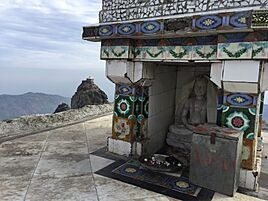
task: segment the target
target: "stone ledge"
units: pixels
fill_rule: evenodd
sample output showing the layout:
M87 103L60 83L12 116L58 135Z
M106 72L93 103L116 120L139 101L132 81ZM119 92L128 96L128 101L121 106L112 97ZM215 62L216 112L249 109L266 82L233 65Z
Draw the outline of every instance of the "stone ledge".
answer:
M55 114L49 114L24 116L10 120L0 121L0 143L13 139L20 137L22 137L57 128L62 127L69 125L78 123L102 116L113 112L113 103L110 104L98 105L92 105L86 106L80 109L74 109L67 111Z

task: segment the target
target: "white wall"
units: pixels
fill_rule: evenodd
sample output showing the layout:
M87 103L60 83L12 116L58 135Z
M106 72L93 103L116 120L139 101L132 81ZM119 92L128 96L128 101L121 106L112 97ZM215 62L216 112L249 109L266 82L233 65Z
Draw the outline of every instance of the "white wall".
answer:
M156 64L155 68L155 79L152 86L150 87L149 96L149 108L148 131L148 136L149 140L145 146L145 151L149 153L153 153L157 151L162 148L165 144L166 136L168 130L168 126L174 122L175 100L176 91L177 75L177 66L170 66L162 64Z

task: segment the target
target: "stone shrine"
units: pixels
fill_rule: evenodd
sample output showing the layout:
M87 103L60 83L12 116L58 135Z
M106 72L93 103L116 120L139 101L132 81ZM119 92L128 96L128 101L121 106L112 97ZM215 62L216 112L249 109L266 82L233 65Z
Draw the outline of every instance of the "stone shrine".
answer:
M83 39L88 41L101 42L101 59L106 61L106 75L115 85L115 101L112 134L108 141L108 151L118 154L129 156L155 153L167 145L177 146L189 151L190 138L194 126L205 123L217 124L218 126L231 128L243 132L243 147L239 186L251 190L258 190L258 185L260 160L257 156L257 141L261 142L261 134L262 106L265 92L268 88L268 13L265 0L229 0L223 1L209 0L184 1L178 0L103 0L103 4L98 25L84 26ZM202 81L198 81L199 76L208 77L206 95L204 91L205 85ZM194 80L200 84L194 85Z

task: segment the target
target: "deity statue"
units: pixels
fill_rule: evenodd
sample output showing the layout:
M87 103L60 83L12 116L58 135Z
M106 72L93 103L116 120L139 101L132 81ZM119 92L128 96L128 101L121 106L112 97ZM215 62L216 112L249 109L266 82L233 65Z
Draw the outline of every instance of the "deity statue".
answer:
M194 130L195 126L197 126L201 124L205 124L207 121L207 96L206 98L207 90L207 80L203 77L198 77L195 81L193 90L191 95L185 104L182 111L182 121L184 126L188 129L192 131Z
M180 119L182 123L179 124L177 123L170 125L168 134L167 135L167 144L181 153L189 154L190 153L192 137L194 131L197 126L207 123L207 90L208 80L203 76L199 76L194 80L194 84L192 90L191 88L191 93L187 100L186 100L181 112L179 113L181 114Z

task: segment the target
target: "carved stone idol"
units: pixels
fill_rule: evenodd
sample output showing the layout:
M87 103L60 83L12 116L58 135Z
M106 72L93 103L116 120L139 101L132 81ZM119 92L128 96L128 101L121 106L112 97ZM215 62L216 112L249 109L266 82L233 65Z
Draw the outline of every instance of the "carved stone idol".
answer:
M196 126L207 123L207 79L204 77L197 77L195 80L194 86L191 94L184 105L182 112L181 118L183 125L174 124L169 127L169 132L167 136L167 144L172 147L177 149L185 153L190 153L191 144L192 136L194 130Z
M207 100L206 96L207 92L207 81L206 79L202 77L198 77L195 81L194 88L191 96L187 101L184 106L182 113L182 121L185 127L189 129L189 130L193 130L195 126L197 126L201 124L205 124L207 121Z

